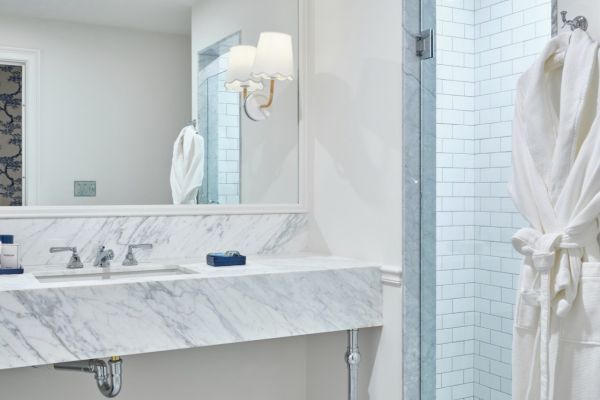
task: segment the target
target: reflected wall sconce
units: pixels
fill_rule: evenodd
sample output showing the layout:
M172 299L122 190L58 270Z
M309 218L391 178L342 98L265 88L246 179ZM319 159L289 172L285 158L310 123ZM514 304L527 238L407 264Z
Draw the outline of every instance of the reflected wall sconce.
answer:
M243 93L243 98L246 99L249 93L263 89L263 84L259 78L255 78L252 74L257 48L253 46L240 45L230 48L229 67L226 74L226 81L225 86L227 90L232 92Z
M226 78L226 90L243 93L244 99L244 109L247 116L254 121L264 121L270 116L269 108L273 105L276 81L290 81L294 79L294 63L292 37L288 34L273 32L262 32L257 47L247 46L236 46L231 49L230 58L230 65ZM268 96L257 92L263 89L262 80L270 80Z

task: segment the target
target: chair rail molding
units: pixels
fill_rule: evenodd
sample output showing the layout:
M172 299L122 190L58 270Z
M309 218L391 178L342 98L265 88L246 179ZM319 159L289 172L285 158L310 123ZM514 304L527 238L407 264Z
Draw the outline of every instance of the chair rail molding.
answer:
M398 287L402 287L402 267L389 265L385 265L381 267L382 283L387 286Z

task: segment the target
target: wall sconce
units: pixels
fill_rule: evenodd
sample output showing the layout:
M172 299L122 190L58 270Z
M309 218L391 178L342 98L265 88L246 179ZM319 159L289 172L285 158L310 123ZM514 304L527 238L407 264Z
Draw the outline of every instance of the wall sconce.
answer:
M227 90L232 92L243 93L243 98L246 99L249 93L263 89L263 85L260 79L253 77L252 73L257 49L253 46L238 45L231 48L229 58L229 67L226 74L226 81L225 86Z
M257 48L250 46L236 46L231 49L230 64L226 80L226 88L232 91L244 93L244 109L246 114L251 120L258 121L266 120L270 115L269 108L273 105L276 81L290 81L294 79L294 63L292 37L288 34L273 32L263 32L260 36ZM270 80L269 97L255 91L263 89L262 80ZM249 72L250 57L253 61Z

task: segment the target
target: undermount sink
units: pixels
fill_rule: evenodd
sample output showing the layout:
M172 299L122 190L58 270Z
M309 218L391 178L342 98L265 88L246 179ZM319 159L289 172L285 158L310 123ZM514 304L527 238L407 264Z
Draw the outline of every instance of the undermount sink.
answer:
M156 277L173 276L196 273L195 272L178 266L168 266L170 267L148 268L150 267L140 268L108 268L104 270L97 269L90 271L81 270L75 271L51 272L34 274L37 280L41 283L71 282L76 281L88 281L111 280L129 278L141 278Z

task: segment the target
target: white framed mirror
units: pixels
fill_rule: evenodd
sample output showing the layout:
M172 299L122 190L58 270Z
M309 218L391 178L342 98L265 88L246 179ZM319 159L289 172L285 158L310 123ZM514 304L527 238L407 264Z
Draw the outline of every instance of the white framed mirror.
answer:
M30 217L231 214L305 212L306 178L305 86L306 0L185 0L177 3L169 0L93 0L84 4L70 0L55 0L51 5L33 0L0 0L0 215L4 218ZM250 72L258 87L236 91L226 81L232 46L257 46L263 32L276 32L291 38L291 79L279 80ZM245 98L270 99L257 105L267 117L257 122L244 113ZM275 56L282 53L281 48L268 49Z

